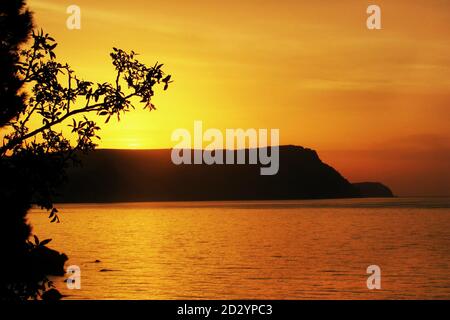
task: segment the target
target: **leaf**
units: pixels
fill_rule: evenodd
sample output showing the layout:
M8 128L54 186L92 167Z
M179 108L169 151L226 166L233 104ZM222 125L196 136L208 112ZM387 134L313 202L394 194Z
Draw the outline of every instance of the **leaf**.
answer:
M51 218L59 211L55 208L52 208L50 213L49 218Z
M37 236L35 234L34 236L35 244L38 245L39 245L39 240Z
M53 240L51 239L47 239L43 240L40 244L40 246L44 246Z

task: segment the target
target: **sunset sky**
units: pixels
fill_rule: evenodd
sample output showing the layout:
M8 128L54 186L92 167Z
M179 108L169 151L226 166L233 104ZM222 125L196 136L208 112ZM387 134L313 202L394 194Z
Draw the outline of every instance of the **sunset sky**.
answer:
M101 130L101 148L170 148L175 144L170 139L172 131L178 128L192 128L194 120L202 120L206 128L279 128L281 144L294 144L316 149L323 160L337 169L351 181L380 181L389 185L397 195L450 195L450 2L441 0L421 1L369 1L231 0L225 1L207 0L70 0L29 0L28 4L35 15L35 23L53 36L59 44L56 52L59 60L69 63L81 78L97 82L112 81L114 74L109 55L113 46L140 53L140 59L150 65L159 60L175 81L167 92L158 92L154 102L159 109L155 112L138 111L128 114L121 123L111 122ZM382 11L382 30L367 30L366 24L368 4L378 4ZM73 3L81 8L81 30L67 30L66 25L66 8Z

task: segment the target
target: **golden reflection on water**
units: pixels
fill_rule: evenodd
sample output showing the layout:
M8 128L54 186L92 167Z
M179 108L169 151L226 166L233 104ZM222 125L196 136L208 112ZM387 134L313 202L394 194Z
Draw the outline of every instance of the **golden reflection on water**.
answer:
M34 227L34 231L41 239L52 238L51 247L66 253L70 259L66 265L76 264L81 267L81 290L68 290L62 277L53 278L58 288L71 299L311 299L450 298L450 209L446 208L418 208L414 206L386 206L373 200L327 200L311 202L251 202L211 203L145 203L82 205L60 205L62 224L50 224L45 213L36 209L30 214L30 220ZM373 264L379 265L382 273L381 290L368 290L366 268Z

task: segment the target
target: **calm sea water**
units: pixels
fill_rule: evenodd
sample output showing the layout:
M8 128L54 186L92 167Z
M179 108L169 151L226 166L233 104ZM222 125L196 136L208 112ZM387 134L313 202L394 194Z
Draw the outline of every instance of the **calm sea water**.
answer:
M66 266L73 264L81 267L81 290L68 290L62 276L53 278L57 287L70 299L325 299L367 299L398 298L402 299L427 298L450 299L450 199L399 198L395 199L363 199L341 200L242 202L143 203L60 205L61 224L50 224L46 213L35 208L28 218L41 239L52 238L51 247L66 253L70 258ZM368 290L366 268L374 264L381 268L381 290Z

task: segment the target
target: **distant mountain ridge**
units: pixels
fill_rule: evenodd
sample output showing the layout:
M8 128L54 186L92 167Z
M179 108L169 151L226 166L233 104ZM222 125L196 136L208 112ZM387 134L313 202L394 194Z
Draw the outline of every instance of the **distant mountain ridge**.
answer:
M101 149L94 151L87 156L82 156L82 167L69 169L68 174L69 182L62 190L59 202L85 203L90 202L172 201L252 200L317 199L362 197L360 190L349 182L338 172L330 166L322 162L314 150L296 146L281 146L279 150L280 155L279 174L268 176L260 175L260 164L209 165L205 164L176 165L171 162L171 149L151 150L123 150ZM249 150L245 150L247 160Z

